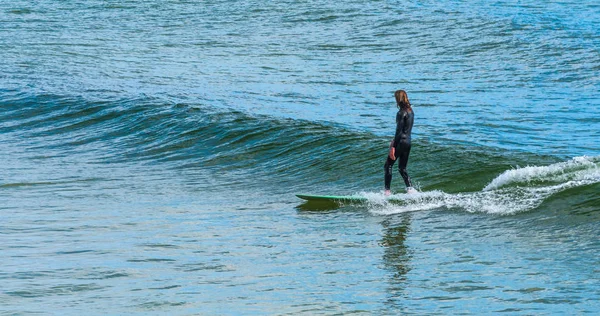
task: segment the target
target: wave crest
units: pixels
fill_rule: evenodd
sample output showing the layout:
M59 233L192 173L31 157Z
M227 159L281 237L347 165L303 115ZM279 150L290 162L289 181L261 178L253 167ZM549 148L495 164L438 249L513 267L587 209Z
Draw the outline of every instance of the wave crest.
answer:
M568 161L554 164L547 166L530 166L508 170L503 173L491 181L482 191L488 191L493 190L510 185L519 184L525 184L530 185L540 182L547 182L562 183L568 181L575 181L595 179L597 180L600 176L600 157L594 157L583 156L576 157Z

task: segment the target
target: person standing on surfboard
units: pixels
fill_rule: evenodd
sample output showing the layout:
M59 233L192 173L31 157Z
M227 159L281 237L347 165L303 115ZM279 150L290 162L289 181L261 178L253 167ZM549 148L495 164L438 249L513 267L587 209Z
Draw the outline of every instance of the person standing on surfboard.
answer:
M399 109L396 116L396 130L394 139L390 142L389 153L384 166L385 172L385 194L389 196L391 185L393 165L398 158L398 165L399 171L405 183L407 189L407 193L413 193L417 191L412 186L412 182L406 170L411 146L411 133L414 121L414 113L412 109L407 95L404 90L397 90L394 95Z

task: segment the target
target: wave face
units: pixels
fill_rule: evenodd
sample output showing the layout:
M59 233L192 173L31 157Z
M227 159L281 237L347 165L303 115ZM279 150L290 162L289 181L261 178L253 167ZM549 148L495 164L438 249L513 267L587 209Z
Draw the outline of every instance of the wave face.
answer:
M161 177L166 181L173 175L169 172L200 170L205 173L205 183L194 183L203 187L229 186L270 190L276 193L289 193L295 190L357 192L365 191L380 192L387 140L375 134L351 130L340 125L247 114L208 106L166 103L158 99L138 99L107 102L89 102L81 99L49 96L34 96L5 101L0 133L28 151L43 152L45 157L68 157L94 164L119 163L129 165L147 165L166 170ZM406 206L388 205L381 198L380 193L366 193L375 205L387 205L376 213L392 213L412 210L451 209L497 214L513 214L536 209L546 200L559 193L577 188L596 185L599 181L598 157L582 156L558 163L556 158L522 153L508 153L490 148L470 148L459 145L434 144L417 140L411 153L410 171L419 188L426 192L415 197L406 196ZM395 186L401 190L401 179L395 170ZM538 166L512 167L521 164L538 162ZM5 182L4 187L19 184Z

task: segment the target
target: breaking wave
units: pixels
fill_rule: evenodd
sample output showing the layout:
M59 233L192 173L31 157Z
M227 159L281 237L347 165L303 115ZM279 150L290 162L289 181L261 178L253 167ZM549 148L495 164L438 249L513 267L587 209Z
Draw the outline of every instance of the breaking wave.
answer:
M398 194L393 196L395 201L391 203L382 193L361 193L360 195L368 198L370 211L376 214L385 215L406 212L441 209L451 210L455 209L475 213L482 213L502 215L508 215L535 210L547 199L558 193L571 189L600 183L600 157L588 157L584 156L574 158L568 161L545 166L530 166L508 170L493 179L482 191L451 194L438 190L413 194Z

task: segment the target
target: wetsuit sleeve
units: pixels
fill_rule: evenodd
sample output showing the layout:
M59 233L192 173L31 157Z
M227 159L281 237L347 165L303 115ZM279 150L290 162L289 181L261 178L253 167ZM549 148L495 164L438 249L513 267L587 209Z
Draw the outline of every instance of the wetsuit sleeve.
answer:
M399 111L397 114L396 119L396 123L397 123L395 135L393 143L393 147L396 147L400 140L402 135L403 127L404 129L405 119L406 115L404 115L405 113Z
M411 111L411 112L406 115L405 130L403 131L405 131L407 135L406 136L410 139L411 137L412 129L414 121L414 112Z

